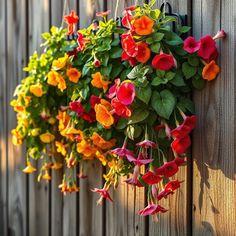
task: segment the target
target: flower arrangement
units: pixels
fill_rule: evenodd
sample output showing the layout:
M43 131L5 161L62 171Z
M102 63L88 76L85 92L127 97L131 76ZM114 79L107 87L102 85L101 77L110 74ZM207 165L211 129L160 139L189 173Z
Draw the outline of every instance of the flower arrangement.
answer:
M170 23L177 20L173 17L167 16L158 9L152 9L155 0L141 6L132 6L125 9L121 22L123 27L119 27L119 22L113 19L107 20L108 12L96 13L102 20L94 23L87 28L76 31L75 26L79 18L73 10L64 18L68 26L68 30L52 27L50 31L41 35L45 41L42 45L45 51L40 55L35 52L30 58L28 66L24 70L29 74L17 87L11 104L17 113L17 126L12 131L12 140L15 145L26 143L27 148L25 173L38 172L38 180L51 180L51 171L63 168L64 174L60 188L63 193L79 192L77 177L84 178L90 174L85 171L86 164L91 160L98 159L102 165L107 167L107 172L104 176L105 183L102 188L92 190L102 195L97 203L101 203L104 198L113 201L108 191L112 187L117 188L120 176L127 176L126 183L139 187L145 187L147 194L148 206L138 212L143 216L152 215L156 217L157 213L167 211L161 204L161 199L169 197L180 187L183 181L172 178L186 162L187 157L186 153L191 144L190 133L196 126L197 118L194 114L194 104L188 96L195 89L203 89L207 81L215 79L220 70L216 62L218 54L215 41L225 36L224 31L220 31L213 37L209 35L201 37L199 41L190 36L184 40L180 37L191 29L187 26L178 26L176 33L171 29ZM38 160L40 166L38 170L33 166L33 160ZM76 39L68 41L64 38L66 34L71 37Z

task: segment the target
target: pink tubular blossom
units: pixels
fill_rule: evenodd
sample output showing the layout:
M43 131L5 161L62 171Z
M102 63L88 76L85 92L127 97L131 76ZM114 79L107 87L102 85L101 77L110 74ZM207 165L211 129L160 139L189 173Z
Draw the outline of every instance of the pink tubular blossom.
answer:
M138 212L138 214L142 216L153 215L159 212L164 213L168 211L168 210L164 208L159 205L153 204L149 204L148 206Z

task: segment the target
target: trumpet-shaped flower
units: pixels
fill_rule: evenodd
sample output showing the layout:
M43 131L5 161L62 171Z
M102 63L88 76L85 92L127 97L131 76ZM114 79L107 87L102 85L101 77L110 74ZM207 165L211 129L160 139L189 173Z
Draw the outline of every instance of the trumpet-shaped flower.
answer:
M104 92L106 92L108 88L108 86L110 83L110 82L103 79L103 77L100 72L95 72L97 73L91 75L92 79L91 83L92 85L93 86L97 88L102 88Z
M68 25L68 30L67 34L70 35L75 31L75 26L79 19L79 16L77 16L74 10L72 10L69 15L64 16L64 20Z
M148 35L152 33L154 24L154 21L147 16L142 16L140 17L133 22L133 25L135 33L139 35Z
M78 83L79 80L81 76L81 72L79 71L75 68L69 68L66 73L70 81L74 83Z
M203 79L210 81L215 79L218 74L219 74L220 70L219 66L218 66L214 60L213 59L210 63L205 65L203 69L202 74Z

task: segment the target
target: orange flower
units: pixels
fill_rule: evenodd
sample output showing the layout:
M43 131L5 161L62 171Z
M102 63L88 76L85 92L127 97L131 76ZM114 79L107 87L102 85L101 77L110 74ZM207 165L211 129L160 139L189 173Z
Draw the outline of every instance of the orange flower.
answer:
M29 161L27 161L27 165L23 170L24 173L31 173L36 171L36 168L33 167Z
M90 139L93 141L93 144L102 149L108 149L112 148L115 144L116 140L114 139L112 139L109 141L104 140L98 133L94 132Z
M65 53L64 57L61 57L56 60L54 60L52 64L52 68L55 70L59 70L63 68L63 66L64 68L66 64L68 59L68 55L66 54Z
M91 77L93 78L91 82L92 86L96 87L97 88L102 88L105 94L106 90L107 92L108 86L111 83L108 81L103 80L103 77L100 72L96 72L94 75L93 73Z
M19 103L19 101L15 99L13 99L10 104L14 109L14 111L19 112L23 112L25 109L25 107Z
M154 24L154 21L148 17L146 16L141 16L141 17L135 20L133 24L135 32L139 35L148 35L152 33L152 29Z
M84 139L79 143L77 145L77 152L82 154L83 155L83 159L86 160L93 159L95 154L97 150L93 147L85 140Z
M61 131L64 130L67 126L70 120L70 117L65 110L64 112L60 111L59 111L58 115L55 117L59 120L59 124L58 128L60 132Z
M67 86L66 87L66 83L63 77L62 76L58 76L60 77L57 77L58 85L58 87L62 93L66 88Z
M69 78L70 81L74 83L77 83L79 79L81 76L81 72L79 71L75 68L70 68L69 70L68 68L66 73Z
M138 53L136 57L136 60L141 63L145 63L149 60L151 53L151 51L148 46L145 42L142 42L138 44Z
M57 152L62 154L64 157L66 154L66 150L65 146L62 142L56 141L55 144L57 148Z
M36 96L37 97L41 97L44 93L43 88L42 90L42 85L38 84L34 85L31 85L30 88L30 92Z
M41 178L47 181L50 181L51 180L51 176L49 174L47 170L46 170L44 174L43 174Z
M112 115L108 109L107 108L107 107L101 104L96 104L95 107L96 116L96 120L106 128L110 128L110 126L114 123L114 119Z
M105 166L106 166L107 161L106 156L102 153L98 151L96 151L96 158L100 159L98 160L101 161L102 165Z
M203 69L202 74L203 79L210 81L211 80L215 79L219 72L220 72L220 68L219 67L213 59L210 63L205 65Z
M52 70L48 73L47 78L48 78L47 81L48 84L53 86L57 86L58 85L58 81L57 77L61 76L59 73L53 70Z
M56 162L54 163L53 164L51 167L53 169L57 170L62 168L63 166L63 164L58 162Z
M39 136L41 141L44 143L51 143L55 138L55 136L48 132L47 132L45 133L44 133Z

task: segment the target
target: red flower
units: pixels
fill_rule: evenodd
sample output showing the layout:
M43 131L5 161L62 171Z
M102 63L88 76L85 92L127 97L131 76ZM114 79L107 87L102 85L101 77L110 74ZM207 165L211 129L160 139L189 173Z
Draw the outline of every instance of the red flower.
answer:
M121 37L121 44L123 49L126 53L128 56L133 57L137 56L138 52L138 46L136 42L134 40L131 34L127 33L128 34L122 34Z
M94 67L99 68L101 65L101 61L97 59L95 59L93 63Z
M116 96L116 92L118 88L118 87L120 84L120 79L118 78L119 79L115 79L115 83L112 85L108 91L108 94L106 96L111 99L115 96Z
M170 177L174 175L178 172L179 169L178 166L175 161L171 161L169 162L168 162L163 165L155 170L156 174L165 176L166 177Z
M120 102L117 98L113 98L111 101L111 104L114 109L116 114L125 118L129 118L131 115L131 110L125 105Z
M88 113L83 113L81 116L81 118L89 122L90 123L92 123L96 121L96 114L94 110L95 109L90 109Z
M125 10L127 11L131 11L131 12L135 10L137 7L136 5L131 5L133 6L126 7Z
M169 70L175 66L175 63L172 55L166 54L162 53L164 54L161 54L157 55L153 58L152 63L153 68L166 71Z
M148 206L138 212L138 214L142 216L153 215L159 212L164 213L168 211L168 210L164 208L159 205L153 204L149 204Z
M120 86L117 88L116 95L118 99L122 104L126 105L130 105L133 101L135 97L136 93L135 92L135 87L132 82L127 81L123 81Z
M146 139L138 143L136 143L136 146L138 146L146 148L157 148L157 144L149 140Z
M98 104L99 104L101 100L101 98L97 97L99 96L91 95L90 100L90 104L93 109L97 103Z
M178 157L177 156L174 160L174 162L178 165L176 166L180 166L184 164L185 164L186 160L186 158Z
M83 51L85 47L85 44L86 40L82 34L78 32L77 35L78 36L77 41L78 45L77 50L79 51Z
M133 18L133 17L130 10L125 10L124 13L124 15L121 21L122 22L122 26L123 26L129 29L132 28L131 22Z
M138 179L136 180L132 177L129 178L123 181L126 182L128 184L138 187L143 187L143 186L139 180Z
M195 38L190 36L184 40L184 50L191 54L194 53L199 50L200 46L200 43L195 41Z
M131 66L135 66L137 63L137 62L136 58L132 57L130 57L124 50L122 53L122 59L121 57L122 61L128 60L128 61Z
M203 59L205 60L209 60L212 55L216 49L216 44L212 37L209 35L205 35L207 36L203 36L200 40L200 47L198 51L198 55Z
M85 110L82 105L79 101L73 101L75 102L70 102L69 107L70 105L70 109L78 114L78 116L81 116L85 111Z
M97 204L101 204L103 199L105 198L106 199L110 200L111 202L113 201L108 192L107 189L104 188L102 189L95 188L90 191L95 192L96 192L100 194L101 196L99 200L98 199Z
M159 183L162 179L160 176L151 171L149 171L145 173L142 177L143 181L149 185L155 184Z
M188 148L191 144L191 141L189 135L184 136L186 137L180 138L176 138L171 144L172 150L179 154L185 153Z
M69 15L64 16L64 20L68 25L68 33L66 34L71 35L75 30L75 25L78 21L79 17L76 14L74 10L72 10Z

